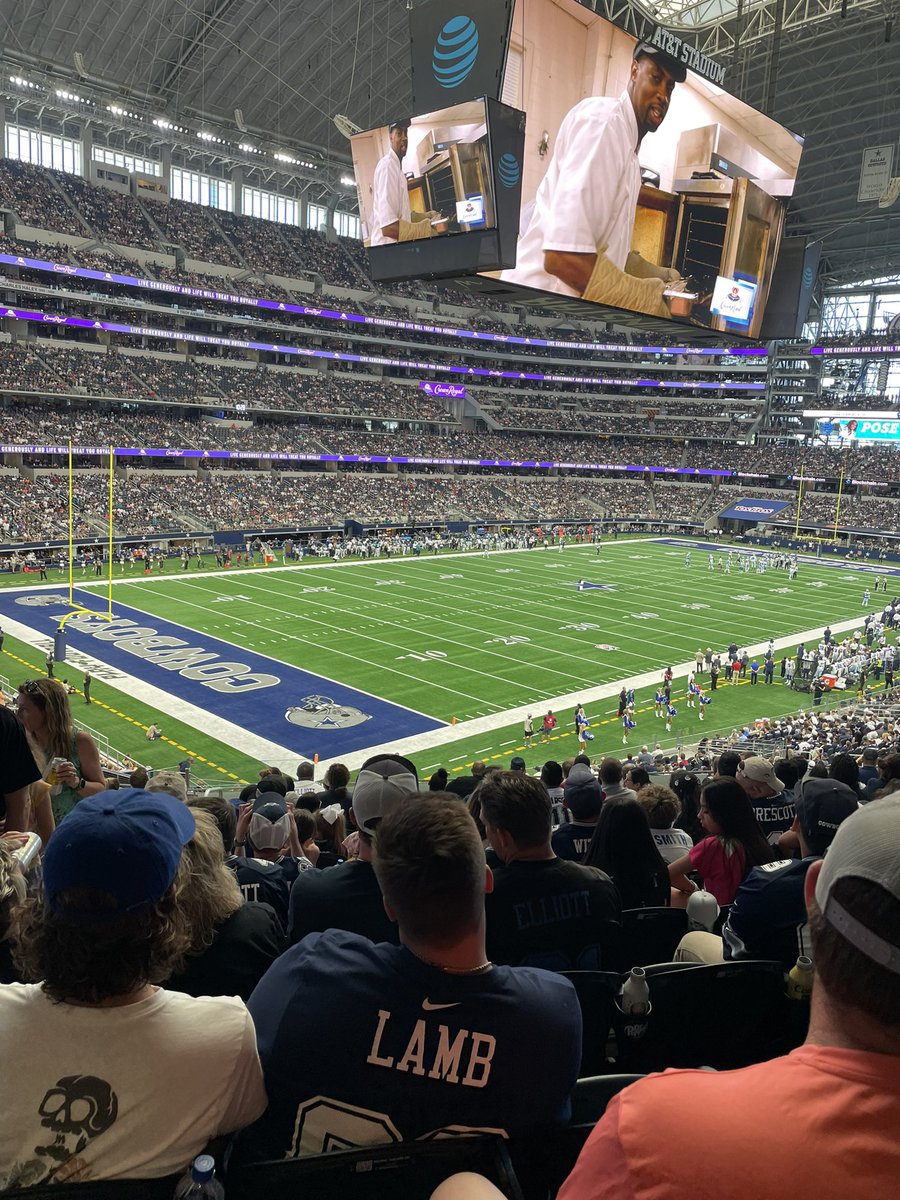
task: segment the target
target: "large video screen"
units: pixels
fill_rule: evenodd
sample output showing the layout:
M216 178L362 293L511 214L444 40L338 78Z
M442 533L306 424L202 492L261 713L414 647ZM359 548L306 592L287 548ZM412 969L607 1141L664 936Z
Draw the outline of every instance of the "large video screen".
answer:
M365 244L375 246L439 236L450 236L496 226L491 176L485 100L477 100L411 118L398 118L394 123L353 136L351 143Z
M498 270L514 264L521 190L521 160L524 147L524 114L493 99L481 98L413 117L398 116L388 125L354 135L351 141L362 228L373 279L444 278Z
M871 414L852 415L848 417L830 417L817 419L817 433L833 445L843 445L855 442L885 442L900 443L900 414L894 414L889 419Z
M524 110L527 119L516 265L498 276L505 282L720 331L759 337L789 200L794 188L804 139L735 98L713 79L725 79L722 69L667 30L650 28L645 44L573 0L518 0L513 18L504 100Z

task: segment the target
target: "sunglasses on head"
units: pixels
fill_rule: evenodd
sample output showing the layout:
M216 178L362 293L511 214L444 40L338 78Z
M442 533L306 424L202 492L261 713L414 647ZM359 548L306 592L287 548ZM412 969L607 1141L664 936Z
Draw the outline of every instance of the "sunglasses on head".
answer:
M40 681L36 680L28 680L19 685L18 689L19 693L26 695L39 695L41 692Z

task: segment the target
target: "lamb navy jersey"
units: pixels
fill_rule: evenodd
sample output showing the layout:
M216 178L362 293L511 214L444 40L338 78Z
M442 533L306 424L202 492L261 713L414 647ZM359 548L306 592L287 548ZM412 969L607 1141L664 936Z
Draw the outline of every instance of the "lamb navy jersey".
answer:
M270 1104L264 1116L240 1135L235 1149L240 1161L256 1161L313 1154L349 1147L481 1132L513 1136L569 1121L569 1095L577 1077L581 1051L581 1012L573 986L563 977L539 969L496 966L480 975L454 975L424 963L403 946L374 944L354 934L333 930L308 936L275 962L249 999ZM312 1014L316 1014L316 1036L298 1036Z

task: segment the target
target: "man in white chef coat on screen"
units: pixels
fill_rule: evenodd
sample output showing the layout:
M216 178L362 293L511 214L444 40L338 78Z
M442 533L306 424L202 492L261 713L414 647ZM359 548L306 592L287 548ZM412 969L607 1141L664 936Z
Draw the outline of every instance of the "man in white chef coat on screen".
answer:
M572 107L561 124L552 160L537 192L530 224L518 241L516 268L502 272L503 280L663 317L672 316L662 294L668 283L680 276L677 269L655 266L630 249L641 180L638 152L644 135L657 131L667 113L675 85L686 80L686 66L650 43L638 43L634 49L628 85L619 97L589 97Z
M370 245L382 245L433 237L432 219L439 215L433 212L411 213L407 180L402 169L402 160L407 155L409 121L401 120L389 125L390 150L378 162L374 171L372 222Z

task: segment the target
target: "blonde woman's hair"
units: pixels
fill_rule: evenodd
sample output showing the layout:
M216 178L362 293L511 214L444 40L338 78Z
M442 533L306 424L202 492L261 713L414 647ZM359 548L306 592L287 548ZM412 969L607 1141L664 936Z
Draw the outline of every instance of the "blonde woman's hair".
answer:
M68 760L72 754L74 730L67 693L62 684L52 679L32 679L19 686L18 693L33 702L43 715L46 728L44 740L40 742L31 734L27 733L27 740L43 772L53 757L60 757Z
M190 932L190 943L186 955L198 955L211 945L218 926L242 906L243 897L235 875L224 863L224 848L220 830L212 815L200 809L191 809L195 822L195 833L183 849L182 868L176 879L175 905L183 917ZM175 967L173 974L180 970L180 965Z

